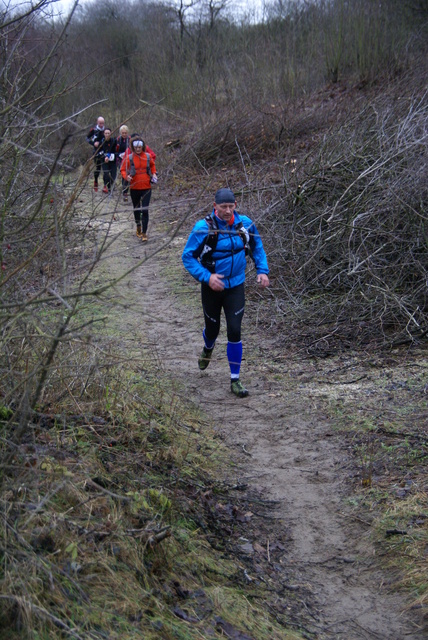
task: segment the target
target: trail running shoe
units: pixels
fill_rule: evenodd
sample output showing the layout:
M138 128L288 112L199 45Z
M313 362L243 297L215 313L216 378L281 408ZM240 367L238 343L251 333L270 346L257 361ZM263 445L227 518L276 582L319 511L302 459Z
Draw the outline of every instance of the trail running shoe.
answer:
M248 390L247 390L239 379L234 379L232 380L231 381L231 392L238 397L243 398L243 397L247 397L249 394Z
M94 191L97 192L98 190L98 183L95 179L94 181Z
M137 224L136 230L136 234L138 238L142 238L142 229L141 224Z
M107 186L106 184L103 188L103 193L108 193L109 191Z
M214 349L208 349L204 347L198 360L198 366L200 370L205 370L208 366L210 362L213 350Z
M147 242L148 238L146 233L142 233L141 236L142 243L143 242Z

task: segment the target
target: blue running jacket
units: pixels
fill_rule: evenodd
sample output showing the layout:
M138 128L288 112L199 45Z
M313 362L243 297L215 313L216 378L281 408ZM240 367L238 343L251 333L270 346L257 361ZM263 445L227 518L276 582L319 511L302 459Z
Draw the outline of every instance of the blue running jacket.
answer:
M261 238L255 225L250 218L234 210L234 221L232 226L215 216L214 210L210 216L215 217L216 225L219 229L217 244L212 255L215 262L215 273L223 275L225 288L230 288L240 285L245 281L246 259L244 242L237 228L241 223L250 234L252 253L256 268L257 274L268 274L269 270L266 257ZM197 281L208 284L212 272L201 263L200 258L195 257L208 234L210 227L204 218L196 223L190 234L182 254L182 260L185 267Z

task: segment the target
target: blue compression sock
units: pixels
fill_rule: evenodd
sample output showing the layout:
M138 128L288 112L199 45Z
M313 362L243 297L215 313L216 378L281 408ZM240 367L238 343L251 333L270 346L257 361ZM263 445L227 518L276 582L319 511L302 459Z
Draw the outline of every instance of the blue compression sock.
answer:
M242 355L243 351L242 343L241 341L236 343L234 342L227 342L227 356L230 368L231 376L232 380L233 379L239 378L240 368L242 359Z
M203 337L205 345L206 348L210 350L213 349L216 341L216 339L212 340L208 339L205 334L205 328L203 331Z

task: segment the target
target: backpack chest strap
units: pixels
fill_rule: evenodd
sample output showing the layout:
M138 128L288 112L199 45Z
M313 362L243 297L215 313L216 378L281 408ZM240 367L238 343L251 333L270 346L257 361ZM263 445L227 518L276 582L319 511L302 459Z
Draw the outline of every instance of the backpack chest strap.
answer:
M220 230L217 222L211 214L205 217L205 221L207 224L209 229L207 235L193 253L194 257L199 258L203 265L210 269L213 268L215 261L213 255L217 247L219 235L222 231ZM238 233L243 242L243 246L236 248L228 248L220 251L225 254L234 255L244 250L247 252L249 236L248 232L240 221L233 230Z

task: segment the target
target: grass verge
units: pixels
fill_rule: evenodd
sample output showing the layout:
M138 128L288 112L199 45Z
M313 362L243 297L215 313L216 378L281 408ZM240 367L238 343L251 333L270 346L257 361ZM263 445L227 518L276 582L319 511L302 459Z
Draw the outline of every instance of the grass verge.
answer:
M225 449L202 414L183 400L183 393L159 374L150 357L125 361L118 354L109 353L107 369L99 368L95 384L85 386L83 395L71 402L70 394L60 402L49 385L42 405L37 409L4 474L1 504L1 561L0 638L135 638L146 639L224 637L233 633L242 638L300 638L300 634L288 630L285 615L270 614L265 599L269 596L263 581L249 578L244 564L230 551L245 529L249 498L216 479L230 463ZM1 434L4 446L14 428L6 411L2 413ZM112 346L103 345L105 355Z
M428 579L426 559L428 544L428 477L427 473L428 445L426 430L428 411L426 393L428 381L426 355L422 352L412 354L408 352L369 359L364 366L352 368L357 380L366 379L347 392L342 387L340 400L336 399L330 403L330 410L337 427L344 436L354 454L348 470L353 487L349 502L358 517L370 523L368 534L374 546L379 561L390 576L390 588L408 591L410 608L420 609L423 617L428 615Z

